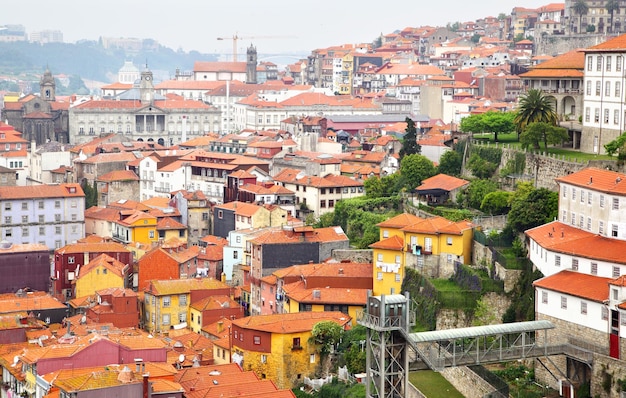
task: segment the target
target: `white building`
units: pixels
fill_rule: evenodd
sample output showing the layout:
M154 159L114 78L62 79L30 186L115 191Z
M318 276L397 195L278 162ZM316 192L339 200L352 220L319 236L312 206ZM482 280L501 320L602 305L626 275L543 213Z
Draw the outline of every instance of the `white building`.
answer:
M85 205L85 195L79 184L61 184L57 185L43 185L16 187L0 187L0 208L2 224L2 239L12 242L25 244L32 243L44 244L51 249L61 247L85 237L84 213Z
M580 148L583 152L600 154L605 153L604 145L613 140L626 130L626 110L623 105L626 67L625 63L626 53L626 42L623 35L584 50L585 56L583 114L583 129Z

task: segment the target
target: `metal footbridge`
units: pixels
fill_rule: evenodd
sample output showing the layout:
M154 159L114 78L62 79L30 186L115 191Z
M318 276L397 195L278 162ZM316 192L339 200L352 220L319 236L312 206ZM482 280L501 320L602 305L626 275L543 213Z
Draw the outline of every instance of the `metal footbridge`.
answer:
M528 358L547 357L563 354L573 357L584 363L591 364L593 353L569 344L549 345L548 332L556 327L550 322L543 320L413 333L408 332L414 323L412 317L415 311L410 311L408 295L369 296L366 310L357 314L357 323L367 328L367 367L368 373L367 398L390 398L405 397L405 391L409 370L430 369L436 371L440 371L447 367L464 366L505 362Z

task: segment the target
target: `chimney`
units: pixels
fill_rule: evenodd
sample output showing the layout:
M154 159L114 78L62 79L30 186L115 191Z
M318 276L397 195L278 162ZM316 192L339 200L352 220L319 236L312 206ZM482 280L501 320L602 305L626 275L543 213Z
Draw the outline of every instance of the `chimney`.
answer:
M143 394L143 398L150 398L151 395L150 390L150 385L148 380L149 376L149 374L144 374L142 375L143 383L143 388L142 390Z

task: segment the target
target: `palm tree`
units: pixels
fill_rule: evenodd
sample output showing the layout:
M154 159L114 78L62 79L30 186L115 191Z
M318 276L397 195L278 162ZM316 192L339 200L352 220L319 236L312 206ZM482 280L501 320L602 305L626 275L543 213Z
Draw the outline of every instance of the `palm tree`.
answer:
M613 20L614 12L619 9L619 1L617 0L608 0L605 5L606 10L609 12L610 16L610 21L609 26L610 32L607 28L607 33L612 33L613 31Z
M519 138L519 135L526 129L529 124L541 122L556 126L558 122L558 117L553 105L552 100L539 89L530 89L526 94L521 96L520 98L516 116L514 120Z
M576 1L573 6L573 10L579 17L579 24L578 33L581 33L582 15L586 15L588 12L589 8L585 0L576 0Z

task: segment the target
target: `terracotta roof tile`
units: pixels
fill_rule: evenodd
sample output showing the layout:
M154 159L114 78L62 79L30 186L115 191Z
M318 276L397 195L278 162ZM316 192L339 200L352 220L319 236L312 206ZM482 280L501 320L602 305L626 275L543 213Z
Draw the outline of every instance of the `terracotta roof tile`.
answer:
M374 243L368 247L375 249L398 250L403 250L404 246L404 240L396 235L393 236Z
M251 316L239 319L233 321L233 324L239 327L247 329L263 331L273 333L296 333L306 331L310 331L315 324L323 320L333 321L343 326L347 325L351 320L349 316L340 312L301 312L295 313Z
M415 189L418 192L424 190L440 189L449 192L460 188L469 184L469 181L451 176L444 174L439 174L437 175L423 180L421 185Z
M562 177L556 178L556 182L569 184L596 191L608 193L615 195L626 195L626 174L602 169L589 167L582 170Z
M180 294L188 293L193 290L207 290L228 288L228 285L212 278L205 278L199 279L170 280L153 280L149 282L149 286L146 290L146 292L156 296Z
M0 199L4 200L19 199L48 198L59 198L80 197L84 197L85 195L79 184L69 183L70 184L48 185L16 186L6 186L0 187Z
M609 294L609 290L608 285L611 279L577 272L568 270L564 270L556 274L538 280L532 283L536 287L547 289L598 302L602 302L608 298Z

